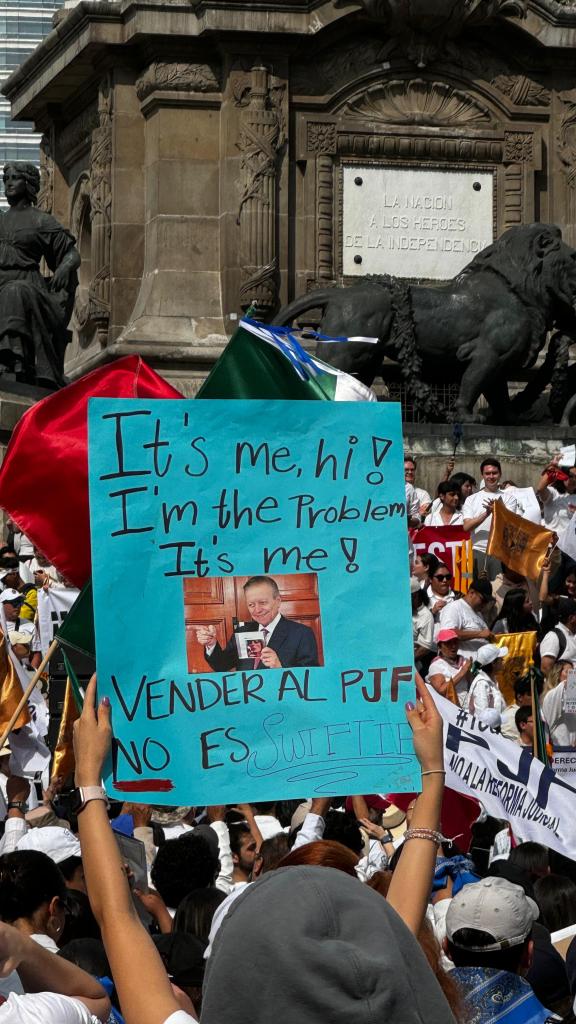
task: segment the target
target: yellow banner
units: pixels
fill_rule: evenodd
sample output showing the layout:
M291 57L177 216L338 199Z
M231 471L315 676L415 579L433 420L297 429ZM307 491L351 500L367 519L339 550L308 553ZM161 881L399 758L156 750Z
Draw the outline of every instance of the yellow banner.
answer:
M514 683L517 678L527 673L533 663L534 653L537 641L537 632L529 632L506 634L496 634L495 643L501 647L507 647L509 652L504 661L502 669L497 678L500 689L508 706L515 702L514 690Z
M543 561L549 546L553 541L553 533L508 510L501 500L496 499L492 504L492 520L487 553L505 563L509 568L530 579L537 579L540 574Z
M454 577L453 584L454 591L466 594L468 591L473 579L474 561L472 540L463 541L458 548L454 549L453 560Z

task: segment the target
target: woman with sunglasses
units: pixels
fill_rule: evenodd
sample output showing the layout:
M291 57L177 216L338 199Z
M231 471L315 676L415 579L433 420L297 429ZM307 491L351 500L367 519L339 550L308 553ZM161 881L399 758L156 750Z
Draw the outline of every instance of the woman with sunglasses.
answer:
M440 613L444 607L455 599L454 591L451 589L452 575L448 567L445 563L439 562L431 575L428 576L429 584L427 588L427 594L429 601L429 608L434 618L435 626L439 621Z

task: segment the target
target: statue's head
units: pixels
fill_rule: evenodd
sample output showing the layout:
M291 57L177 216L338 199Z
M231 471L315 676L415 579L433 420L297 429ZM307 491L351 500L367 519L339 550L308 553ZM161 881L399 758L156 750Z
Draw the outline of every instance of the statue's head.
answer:
M34 164L25 162L9 162L4 165L3 175L5 184L8 177L13 176L19 177L24 180L26 197L31 204L35 204L40 187L40 173L38 169Z
M517 295L523 296L527 303L541 307L552 302L554 306L563 305L573 310L576 304L576 251L563 241L559 226L537 223L515 226L505 232L492 244L475 257L462 273L466 275L471 273L482 272L487 268L494 270L512 285Z

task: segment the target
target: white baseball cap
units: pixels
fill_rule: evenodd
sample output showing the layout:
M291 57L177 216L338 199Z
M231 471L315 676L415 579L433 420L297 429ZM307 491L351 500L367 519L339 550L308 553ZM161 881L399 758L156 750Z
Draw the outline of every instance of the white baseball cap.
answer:
M489 665L499 658L504 658L508 655L509 649L504 646L501 647L495 644L489 643L479 648L475 655L475 660L484 667Z
M5 602L9 602L13 603L21 601L24 601L24 596L20 592L13 588L5 588L0 594L0 601Z
M539 910L535 901L526 895L522 887L503 878L490 876L476 883L465 885L451 901L446 918L446 933L449 940L456 946L475 952L486 952L504 949L518 945L525 941L539 915ZM461 929L473 929L487 933L493 940L490 944L481 946L462 945L454 941L454 937Z
M31 829L18 841L16 849L20 851L25 850L31 850L46 853L57 865L71 857L81 857L81 851L80 842L69 829L56 826L46 826Z

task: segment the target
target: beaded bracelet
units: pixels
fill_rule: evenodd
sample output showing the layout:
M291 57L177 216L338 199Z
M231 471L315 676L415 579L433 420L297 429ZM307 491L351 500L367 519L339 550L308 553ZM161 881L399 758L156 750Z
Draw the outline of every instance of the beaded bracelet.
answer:
M441 832L425 828L416 828L407 830L404 835L404 841L407 841L411 839L423 839L431 841L438 845L440 845L445 839Z

